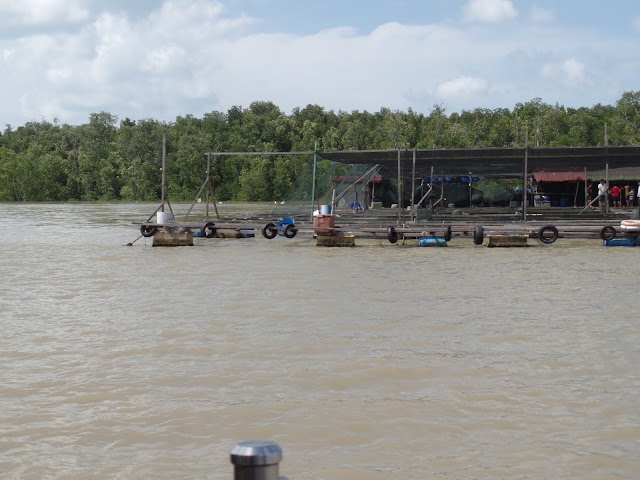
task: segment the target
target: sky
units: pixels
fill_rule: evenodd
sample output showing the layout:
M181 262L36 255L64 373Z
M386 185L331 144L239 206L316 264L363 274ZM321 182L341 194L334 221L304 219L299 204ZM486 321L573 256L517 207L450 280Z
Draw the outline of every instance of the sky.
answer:
M640 91L640 1L631 0L155 0L0 0L0 124L16 127L35 120L80 125L88 122L91 113L107 112L121 119L152 119L169 122L190 114L198 118L215 111L226 112L233 106L248 108L253 101L272 101L286 114L314 103L328 110L377 112L382 108L428 114L437 106L449 113L478 108L512 108L535 98L567 107L591 107L597 104L613 105L626 91Z

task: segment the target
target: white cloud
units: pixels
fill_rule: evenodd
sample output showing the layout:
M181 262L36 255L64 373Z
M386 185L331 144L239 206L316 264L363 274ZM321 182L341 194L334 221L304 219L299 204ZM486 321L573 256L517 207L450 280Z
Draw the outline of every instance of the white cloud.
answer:
M89 11L85 8L81 0L0 0L0 13L4 14L5 20L12 24L22 24L33 25L57 22L69 22L73 23L83 21L87 19L89 15Z
M541 8L534 4L531 9L529 17L532 22L539 23L546 23L552 21L554 18L554 14L552 10L545 9Z
M551 103L587 105L614 101L618 93L635 88L639 66L629 63L626 53L633 48L635 37L614 37L555 24L508 23L497 29L492 25L471 27L448 20L439 24L382 23L368 33L347 26L303 34L281 33L256 33L249 29L259 21L243 14L231 16L219 2L204 0L167 0L144 17L104 10L79 26L30 29L0 38L0 70L12 73L1 78L0 98L5 123L18 123L46 117L76 124L85 122L91 112L108 111L122 118L155 118L169 121L186 114L200 115L215 110L225 111L236 104L246 107L255 100L271 100L285 112L314 102L328 109L375 111L381 107L427 112L434 103L445 102L448 112L478 107L505 108L538 96ZM489 8L473 18L506 19L516 14L511 2L468 2L468 8ZM538 11L538 18L550 18ZM594 65L594 71L588 71L586 65ZM607 58L607 68L599 68Z
M497 23L517 17L517 11L510 0L469 0L467 4L463 8L464 16L467 21L474 21L492 23Z
M146 55L142 65L142 70L152 73L162 73L172 70L176 65L181 64L187 53L184 49L176 45L167 45L167 46L151 49Z
M437 86L436 93L439 97L445 98L464 97L475 95L484 91L487 89L487 83L483 78L466 76L461 76L450 80L446 81Z
M146 27L150 33L158 37L177 39L183 38L190 39L218 37L236 33L243 28L257 23L256 19L243 15L233 18L224 17L224 7L220 2L207 0L166 0L159 10L152 13L146 23Z
M573 58L570 58L561 63L549 63L544 65L541 70L541 75L547 78L560 80L570 86L574 86L586 81L585 65Z
M562 64L561 68L569 82L573 84L581 82L585 80L585 65L572 58L567 60Z

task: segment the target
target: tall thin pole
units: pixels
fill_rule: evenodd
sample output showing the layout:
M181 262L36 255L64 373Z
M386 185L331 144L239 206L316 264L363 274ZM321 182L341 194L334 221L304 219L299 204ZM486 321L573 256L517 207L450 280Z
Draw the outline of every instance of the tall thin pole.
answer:
M210 174L211 154L207 152L207 170L206 175L207 175L206 179L209 184L209 186L211 185ZM209 189L207 189L206 194L206 218L209 219L209 208L210 194Z
M313 222L313 217L315 197L316 175L317 152L317 141L315 141L314 146L313 163L312 186L311 210L311 219Z
M403 213L402 193L401 172L401 153L398 148L397 155L397 163L398 161L397 170L397 178L398 184L397 188L398 198L399 218L401 222L404 216Z
M415 187L416 165L416 151L417 150L413 149L413 160L412 181L411 204L411 218L414 222L416 220L415 203Z
M523 180L523 199L522 203L523 207L523 221L527 222L526 221L527 217L527 204L528 194L527 190L528 184L527 178L528 164L528 152L529 148L528 143L528 129L525 133L524 163Z
M166 133L167 132L163 133L162 155L161 190L161 204L160 211L165 212L164 207L166 195L165 184L165 180L166 158Z
M433 187L433 181L434 168L432 164L430 171L430 189L434 188ZM430 199L430 208L433 213L433 196L431 196Z
M585 207L589 205L588 194L588 188L587 173L587 169L588 168L584 167L584 193Z
M604 140L606 149L605 152L606 157L605 180L606 192L605 197L606 201L605 202L605 211L607 214L610 213L609 198L608 199L609 185L609 172L608 149L608 125L605 121L604 128Z

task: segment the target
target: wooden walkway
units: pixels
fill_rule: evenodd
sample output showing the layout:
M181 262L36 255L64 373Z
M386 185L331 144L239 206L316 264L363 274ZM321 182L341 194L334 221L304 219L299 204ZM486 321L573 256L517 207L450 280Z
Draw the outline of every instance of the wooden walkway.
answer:
M269 216L194 220L189 222L174 221L164 224L149 222L140 222L142 236L153 236L158 230L181 231L191 231L197 236L212 238L243 238L253 231L269 239L274 238L279 234L288 238L301 237L315 237L319 235L346 236L361 238L388 239L391 243L424 237L443 237L448 241L455 237L468 238L479 246L486 237L508 235L539 239L544 243L552 243L559 238L588 238L608 240L618 236L637 236L640 232L621 229L621 221L631 219L638 212L630 208L616 210L608 214L601 214L592 210L580 213L580 208L530 208L526 221L522 221L522 213L515 209L501 208L472 208L467 209L445 209L434 213L429 220L411 220L410 211L400 212L396 209L375 209L362 212L340 212L334 217L335 227L318 229L306 216L294 217L294 225L283 224L282 218L269 218Z

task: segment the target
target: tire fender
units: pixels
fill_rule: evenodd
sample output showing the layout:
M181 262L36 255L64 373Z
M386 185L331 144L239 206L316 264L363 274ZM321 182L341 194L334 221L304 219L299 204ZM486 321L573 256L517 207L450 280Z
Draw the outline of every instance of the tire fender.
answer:
M546 244L550 244L556 241L558 237L558 229L553 225L545 225L538 230L538 237L541 242ZM548 235L548 232L550 232L551 236Z
M212 222L206 222L201 229L201 233L203 237L209 238L213 238L215 236L216 232L215 224Z
M475 245L482 245L484 238L484 232L483 227L478 225L474 227L474 229L473 240Z
M614 239L617 233L616 229L612 226L604 226L600 231L600 236L602 240L609 240Z
M447 242L451 240L452 236L452 229L450 225L448 225L444 228L444 232L443 236L445 240Z
M269 223L262 227L261 231L264 238L269 239L274 239L278 232L277 226L273 223Z
M283 233L286 238L293 238L295 237L297 233L297 229L294 224L286 224L283 229Z
M396 231L394 227L390 225L387 229L387 235L389 242L393 244L397 243L398 239L398 236Z
M157 227L152 225L142 225L140 228L140 232L143 237L152 237L157 231Z

